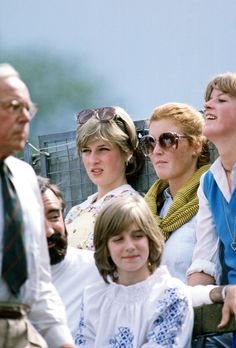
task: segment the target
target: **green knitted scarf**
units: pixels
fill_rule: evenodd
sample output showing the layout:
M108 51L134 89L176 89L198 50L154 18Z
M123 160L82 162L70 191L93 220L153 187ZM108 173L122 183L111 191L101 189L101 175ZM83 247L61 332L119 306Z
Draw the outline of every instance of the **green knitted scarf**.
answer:
M190 220L197 212L199 207L198 202L197 191L201 175L209 169L210 165L205 165L200 167L181 189L176 194L166 216L162 218L159 214L165 200L163 192L168 186L168 181L163 180L159 179L153 184L145 196L145 200L146 200L164 236L165 240L169 239L170 234Z

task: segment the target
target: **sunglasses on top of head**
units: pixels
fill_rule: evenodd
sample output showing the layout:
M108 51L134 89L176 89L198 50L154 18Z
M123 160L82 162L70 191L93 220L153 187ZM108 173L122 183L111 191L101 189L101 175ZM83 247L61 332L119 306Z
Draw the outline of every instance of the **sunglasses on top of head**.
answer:
M107 122L117 117L116 111L115 108L111 107L101 107L103 108L89 109L85 109L79 112L76 116L77 123L81 124L82 125L86 123L91 117L95 117L96 118L101 122Z
M147 135L143 136L140 140L140 146L145 156L153 155L152 154L153 152L157 143L158 143L161 148L166 149L172 148L176 150L178 147L178 143L181 138L190 138L189 136L185 135L181 135L174 132L165 132L160 135L158 140L156 140L153 136L149 135Z

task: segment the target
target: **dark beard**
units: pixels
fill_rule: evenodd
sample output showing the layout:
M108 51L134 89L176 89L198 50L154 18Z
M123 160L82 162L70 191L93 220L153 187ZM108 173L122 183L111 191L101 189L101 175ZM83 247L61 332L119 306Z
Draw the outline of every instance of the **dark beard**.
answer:
M47 238L48 244L51 243L55 244L55 246L51 248L49 248L50 264L53 265L54 265L62 261L65 257L67 249L68 244L67 240L67 236L60 235L62 234L60 233L56 233L55 235L54 233L51 237Z

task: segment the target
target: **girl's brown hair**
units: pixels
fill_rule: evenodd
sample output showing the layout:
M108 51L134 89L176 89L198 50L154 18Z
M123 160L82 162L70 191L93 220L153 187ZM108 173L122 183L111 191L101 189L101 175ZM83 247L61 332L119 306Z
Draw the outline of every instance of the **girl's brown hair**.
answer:
M160 264L164 240L150 209L142 196L137 193L133 193L132 195L125 195L118 198L116 197L104 206L99 213L96 220L94 232L94 242L95 252L94 254L96 265L104 281L108 283L108 276L110 276L114 282L116 279L116 266L109 254L108 247L108 240L112 237L121 233L134 223L142 230L149 240L149 257L148 261L151 272L153 272Z

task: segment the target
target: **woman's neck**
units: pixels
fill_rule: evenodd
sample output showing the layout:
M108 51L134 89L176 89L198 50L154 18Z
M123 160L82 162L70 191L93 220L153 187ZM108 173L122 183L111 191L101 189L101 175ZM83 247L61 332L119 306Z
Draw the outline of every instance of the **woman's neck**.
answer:
M227 166L222 163L222 165L226 174L228 184L230 192L232 191L232 171L233 165L229 165L229 163L227 163L228 168ZM230 168L232 169L227 169Z
M197 168L192 168L192 170L190 170L186 173L185 174L175 178L169 180L169 190L172 197L174 198L178 191L184 186L197 170Z
M236 163L236 154L228 154L220 153L222 154L218 154L220 155L220 159L223 167L226 172L232 172L233 167Z
M123 271L118 272L118 276L117 283L123 285L127 286L136 284L145 280L151 275L151 272L148 266L144 268L134 272L121 272Z
M216 147L222 164L225 170L231 171L236 162L236 151L232 150L236 148L236 135L232 136L234 137L230 136L218 139L215 140L214 143Z

